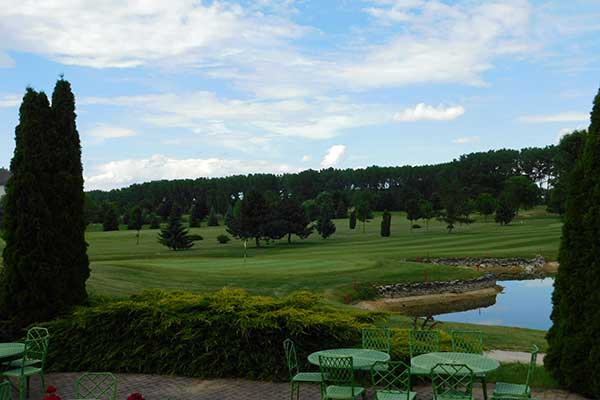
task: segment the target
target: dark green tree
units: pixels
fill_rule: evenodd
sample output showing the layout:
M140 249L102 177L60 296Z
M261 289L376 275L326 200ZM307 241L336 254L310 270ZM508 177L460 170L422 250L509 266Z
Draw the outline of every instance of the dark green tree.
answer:
M158 237L158 242L174 251L182 250L186 250L190 248L194 245L192 238L189 235L188 230L184 227L180 217L177 212L177 210L173 210L173 213L169 216L168 225L159 232Z
M103 218L102 223L103 227L103 231L119 231L119 223L116 211L114 205L106 203L103 206Z
M138 205L132 209L129 217L128 226L128 230L136 230L136 244L139 244L140 232L143 226L143 219L142 210Z
M207 225L210 226L219 226L219 223L217 214L213 206L211 206L208 217L207 221Z
M13 321L13 327L22 327L34 321L45 321L75 305L83 303L87 298L85 283L89 275L89 263L86 251L83 183L79 137L75 123L75 101L68 82L61 79L57 82L53 95L53 105L51 109L46 94L27 89L20 108L19 124L15 131L15 150L11 165L12 174L7 185L5 203L6 209L4 237L6 245L3 251L3 264L0 301L3 315Z
M470 203L464 189L459 189L456 184L451 184L442 198L443 200L444 210L439 214L438 219L446 223L448 232L450 233L454 230L456 223L469 224L474 221L468 217L470 212L469 205Z
M488 217L495 212L497 206L497 202L495 198L489 193L480 193L476 200L476 208L479 213L484 216L484 220L487 222Z
M496 207L495 214L495 221L502 225L506 225L510 223L516 216L517 212L517 208L515 204L515 200L513 196L509 193L503 192L500 196Z
M517 215L519 208L529 209L539 204L540 194L540 189L529 177L521 175L523 176L513 176L506 181L503 193L510 197L511 201L517 208Z
M559 255L559 267L555 282L552 300L553 306L551 317L553 324L547 335L549 347L545 359L545 366L558 381L567 388L592 398L600 398L600 340L600 290L600 247L599 243L600 233L600 89L595 97L591 116L591 120L582 155L577 162L569 181L566 209Z
M321 208L320 215L316 222L316 229L323 239L325 239L332 235L336 231L336 227L332 219L334 215L333 205L325 202Z
M304 208L305 212L308 217L310 221L315 221L319 216L319 208L315 200L314 199L310 199L308 200L307 200L302 203L302 207Z
M352 230L354 230L356 226L357 222L357 216L356 209L353 208L350 213L349 216L349 228Z
M191 208L190 209L189 226L192 227L199 227L201 226L201 222L204 218L204 208L199 202L195 201L194 201Z
M313 227L308 225L311 222L305 212L304 207L292 198L285 197L287 198L282 199L277 208L279 211L280 217L285 225L285 231L287 234L287 240L290 244L292 235L295 235L303 239L309 236L313 232Z
M340 199L338 203L337 204L336 214L336 218L340 219L347 218L348 216L348 210L346 205L343 199Z
M381 228L381 236L384 237L389 237L391 233L391 214L389 211L385 210L383 213L382 217Z
M436 216L436 213L434 212L433 205L430 201L426 200L421 200L419 204L420 212L421 217L426 220L426 229L428 232L429 225L429 221Z
M227 231L235 237L245 241L252 238L255 239L256 247L260 247L260 240L265 237L265 225L269 222L270 210L267 202L264 196L256 190L250 190L245 194L243 199L237 202L233 211L233 217L227 227Z
M423 217L422 212L420 205L420 201L415 198L410 198L406 203L406 214L407 218L410 222L411 228L410 228L412 232L412 228L414 221L415 221Z
M371 202L371 197L368 193L363 191L358 191L354 197L356 217L362 223L363 229L363 233L367 232L366 231L366 224L369 220L373 218L373 214Z

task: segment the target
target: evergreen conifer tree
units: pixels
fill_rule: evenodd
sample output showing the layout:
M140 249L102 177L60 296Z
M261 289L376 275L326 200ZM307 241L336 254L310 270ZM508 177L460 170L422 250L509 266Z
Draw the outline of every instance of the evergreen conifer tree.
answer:
M384 237L389 237L391 233L391 214L389 211L385 210L382 216L381 229L381 236Z
M119 224L116 212L114 206L109 204L105 204L103 212L103 231L119 231Z
M514 204L514 201L509 194L505 193L501 193L498 203L496 207L495 220L498 223L502 225L506 225L510 223L515 217L517 213L517 208Z
M321 212L319 217L316 222L316 229L323 239L325 239L332 235L336 231L336 227L332 219L334 213L332 207L325 206L321 208Z
M190 248L194 245L192 238L188 235L188 231L184 227L181 221L181 217L178 215L177 210L173 210L173 211L169 218L167 227L161 230L158 235L158 242L175 251L182 250L186 250Z
M207 221L207 225L210 226L219 226L218 216L217 215L213 206L211 206Z
M356 210L354 209L351 210L349 217L349 228L352 230L354 230L356 226L357 220L356 214Z
M545 360L545 365L556 379L567 388L593 398L600 398L600 340L600 281L600 93L600 89L595 97L591 117L591 121L582 154L569 178L565 217L559 254L559 267L552 298L553 306L551 317L553 324L547 335L549 347Z

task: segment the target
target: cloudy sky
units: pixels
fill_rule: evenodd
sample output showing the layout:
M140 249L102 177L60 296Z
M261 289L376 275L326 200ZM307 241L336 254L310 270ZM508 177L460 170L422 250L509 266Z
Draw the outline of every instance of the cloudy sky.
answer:
M515 148L552 144L565 131L587 126L591 103L600 83L600 5L599 1L351 0L261 0L237 2L186 0L43 0L0 0L0 166L8 166L12 153L20 99L27 85L49 93L61 72L72 83L77 99L78 127L82 138L86 189L106 189L154 179L226 175L236 173L295 171L310 168L419 164L448 161L464 153L502 147Z

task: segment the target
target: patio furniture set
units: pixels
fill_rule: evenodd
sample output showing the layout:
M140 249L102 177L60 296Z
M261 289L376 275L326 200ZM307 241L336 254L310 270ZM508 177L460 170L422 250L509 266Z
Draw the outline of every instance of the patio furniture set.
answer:
M362 347L321 350L308 355L308 362L319 367L319 372L300 372L295 343L290 339L284 340L284 351L291 381L291 400L300 398L300 383L311 383L320 385L321 400L353 400L359 397L366 399L367 385L372 388L375 400L414 400L417 392L411 391L411 381L413 377L431 378L434 400L473 400L473 384L475 380L481 381L484 398L487 400L486 375L500 367L499 362L483 355L483 333L478 331L452 331L452 352L440 352L440 332L436 330L410 330L409 336L410 366L401 361L392 361L390 356L392 333L388 328L371 328L362 330ZM530 384L536 364L536 359L539 349L534 344L525 384L497 382L491 400L504 400L531 399L531 391ZM358 382L370 381L366 386Z

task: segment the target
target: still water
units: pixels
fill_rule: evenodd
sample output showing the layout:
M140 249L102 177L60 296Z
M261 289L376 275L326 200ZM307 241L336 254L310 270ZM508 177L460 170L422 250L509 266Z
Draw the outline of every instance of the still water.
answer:
M497 283L505 288L497 295L495 304L488 307L459 312L437 315L436 319L442 321L471 323L489 325L496 325L547 330L551 327L550 314L552 309L551 298L554 281L553 277L544 279L503 281Z

